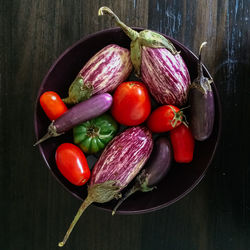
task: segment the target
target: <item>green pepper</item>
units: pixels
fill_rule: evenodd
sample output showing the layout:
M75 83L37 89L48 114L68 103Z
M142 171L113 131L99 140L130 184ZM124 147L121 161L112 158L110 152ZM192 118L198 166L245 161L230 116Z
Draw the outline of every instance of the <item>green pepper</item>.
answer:
M96 153L104 148L108 143L115 135L117 131L118 127L118 126L115 120L108 114L103 114L103 115L78 125L77 126L73 128L73 131L74 143L78 145L83 151L83 152L91 154Z

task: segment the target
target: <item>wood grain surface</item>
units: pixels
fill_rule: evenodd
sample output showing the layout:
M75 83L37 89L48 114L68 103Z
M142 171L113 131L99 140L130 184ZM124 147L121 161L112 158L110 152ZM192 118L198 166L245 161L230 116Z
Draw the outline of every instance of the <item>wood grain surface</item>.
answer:
M32 146L35 140L33 121L34 106L38 89L44 76L57 57L68 47L88 34L115 26L109 18L98 18L97 13L98 8L105 5L111 7L129 26L138 26L155 30L175 38L197 54L200 43L205 40L209 43L204 51L203 61L213 76L221 97L223 113L223 125L222 134L218 150L210 168L204 179L192 192L176 203L169 207L153 213L133 216L120 215L113 217L108 213L91 206L77 225L65 249L80 250L192 250L250 250L250 166L249 147L250 135L249 131L250 117L250 32L250 0L244 0L180 0L70 0L58 0L54 1L44 0L0 0L0 158L0 211L1 217L0 250L44 250L57 249L57 243L62 237L69 223L80 205L80 201L73 197L58 184L49 172L37 149Z

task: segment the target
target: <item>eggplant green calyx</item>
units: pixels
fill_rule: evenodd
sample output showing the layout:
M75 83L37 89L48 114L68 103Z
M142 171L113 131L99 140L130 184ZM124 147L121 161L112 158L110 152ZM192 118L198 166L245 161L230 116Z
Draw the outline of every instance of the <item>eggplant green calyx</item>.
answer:
M138 185L140 186L140 191L143 192L147 192L151 191L157 187L155 186L152 187L148 185L148 181L149 175L150 174L146 173L145 168L137 178Z
M199 90L199 91L205 95L206 95L208 91L212 91L211 84L213 81L213 79L210 79L204 76L203 71L203 66L201 60L201 55L202 49L207 43L208 42L204 42L200 45L199 52L198 69L198 75L196 79L193 82L190 87L191 88L195 88Z
M136 178L134 186L126 192L118 202L114 208L112 212L112 215L116 215L115 214L117 210L124 201L129 197L138 191L144 192L148 192L151 191L156 188L155 186L153 187L148 186L148 175L145 170L144 168L141 173Z
M144 30L140 32L139 33L132 29L122 22L112 10L107 7L101 7L98 12L98 15L105 15L105 14L110 16L114 19L117 24L125 33L131 40L130 48L131 50L131 60L134 67L136 76L140 78L141 56L141 51L143 46L153 48L164 48L168 50L174 55L178 54L179 53L171 42L171 41L166 38L160 34L156 32L149 30Z
M83 78L79 76L77 76L70 86L68 93L68 97L62 99L65 104L76 104L80 102L88 99L92 96L93 88L92 84L89 82L84 82Z
M88 207L90 205L94 202L103 203L107 202L115 198L119 194L121 187L117 185L116 181L107 181L107 182L96 184L92 186L89 186L88 191L88 195L86 199L83 202L72 222L65 235L63 239L63 241L59 242L57 246L62 247L64 246L72 231L74 227L80 218L82 214Z
M34 144L33 146L37 146L39 144L52 137L56 137L61 135L63 133L57 133L56 127L54 125L54 121L51 121L53 122L49 125L47 133Z

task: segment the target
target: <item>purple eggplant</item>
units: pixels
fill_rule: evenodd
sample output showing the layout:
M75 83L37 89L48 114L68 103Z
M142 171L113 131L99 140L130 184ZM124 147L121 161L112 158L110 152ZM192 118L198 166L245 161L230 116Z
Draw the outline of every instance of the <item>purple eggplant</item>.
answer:
M82 204L64 237L63 241L58 244L61 248L66 242L70 234L81 215L90 204L94 202L100 203L104 203L118 197L121 190L123 190L140 171L150 156L153 146L153 141L151 132L145 127L133 127L126 130L114 138L107 146L102 153L99 159L93 168L89 186L88 187L88 195Z
M193 82L190 87L189 94L189 102L191 107L190 112L190 127L193 135L196 140L201 141L206 140L211 135L213 128L215 112L214 103L214 98L213 91L211 87L213 80L203 76L203 70L201 60L201 51L206 42L201 44L199 51L198 72L198 76Z
M89 99L85 101L75 105L63 114L49 125L47 134L44 135L41 139L37 141L34 145L35 146L48 139L51 137L59 136L64 133L68 131L77 125L91 119L95 118L104 113L111 107L113 99L111 95L107 93L96 95Z
M158 103L165 104L170 104L178 106L182 106L186 103L187 99L188 88L190 84L190 76L186 65L183 59L170 40L159 34L159 33L148 30L144 30L139 33L127 26L107 7L101 7L99 10L98 15L102 15L106 14L111 16L131 40L130 48L131 50L131 60L135 69L135 73L147 86L149 90Z
M136 177L135 182L132 188L127 191L124 195L119 201L113 210L111 215L114 215L118 207L129 197L133 194L138 191L145 192L152 191L156 186L166 175L170 169L173 157L172 147L170 141L165 137L160 137L156 140L153 151L148 161L143 169L140 174Z
M69 91L69 96L63 99L64 103L69 104L75 104L87 99L96 94L104 93L113 91L118 85L127 79L132 70L132 64L130 58L130 53L128 49L119 46L115 44L108 45L98 52L86 63L70 86Z

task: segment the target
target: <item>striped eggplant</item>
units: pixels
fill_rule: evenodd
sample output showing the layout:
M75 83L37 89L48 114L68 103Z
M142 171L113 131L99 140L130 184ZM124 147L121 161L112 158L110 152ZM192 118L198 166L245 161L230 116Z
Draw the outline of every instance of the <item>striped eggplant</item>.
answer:
M129 197L137 191L146 192L152 191L161 180L166 176L170 169L172 161L173 156L172 147L170 141L165 137L159 137L155 140L153 151L150 157L145 166L138 176L137 176L133 185L123 196L119 201L112 211L113 216L116 212L117 208Z
M115 21L122 29L131 40L130 49L131 47L131 60L135 69L135 73L148 87L152 95L158 103L165 104L170 104L178 106L182 106L186 103L187 99L188 88L190 84L190 76L186 65L180 54L171 42L159 33L148 30L144 30L139 33L127 26L107 7L101 7L98 12L98 15L102 15L107 14L114 18Z
M198 76L193 82L190 87L189 94L189 102L191 107L190 114L190 127L193 135L195 139L199 141L203 141L207 139L211 135L213 128L215 112L214 103L214 98L213 91L211 87L213 80L208 78L203 75L203 70L201 60L201 51L203 46L207 44L205 42L201 44L199 51L198 72Z
M70 234L81 215L90 204L94 202L100 203L104 203L118 197L121 190L123 190L140 171L149 157L153 147L153 141L151 132L145 127L137 126L139 127L132 127L126 130L114 138L107 146L102 153L99 159L93 168L89 186L88 187L88 195L82 204L64 237L63 241L58 244L61 248L65 244Z
M93 95L112 91L121 83L128 78L132 70L132 64L130 58L130 53L128 49L119 46L114 44L110 44L105 47L90 58L88 62L86 63L70 86L69 90L68 97L63 99L64 103L69 104L75 104L80 102L89 98Z

